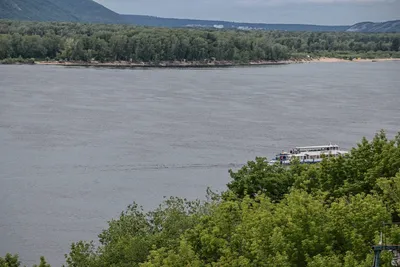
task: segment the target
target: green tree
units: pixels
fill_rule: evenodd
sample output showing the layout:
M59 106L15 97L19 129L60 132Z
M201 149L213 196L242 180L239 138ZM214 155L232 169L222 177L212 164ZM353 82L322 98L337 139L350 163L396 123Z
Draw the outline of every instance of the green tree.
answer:
M0 267L19 267L21 266L21 262L19 260L19 256L17 255L6 254L4 258L0 257ZM50 266L46 261L44 257L40 257L40 264L38 265L33 265L33 267L50 267Z
M9 57L12 55L13 51L11 44L10 39L8 35L0 35L0 59L4 59Z
M20 263L18 255L16 255L6 254L4 258L1 258L0 256L0 267L19 267L20 265Z
M159 248L161 249L151 251L149 257L148 261L139 265L141 267L169 267L182 266L199 267L203 266L201 262L189 244L185 241L181 241L179 247L177 247L176 251L173 250L167 251L166 248Z
M229 171L232 181L226 186L239 197L243 197L246 195L254 196L260 193L264 193L274 201L278 201L283 198L284 195L290 191L290 189L294 182L296 176L303 172L303 167L297 163L292 169L288 169L280 165L270 165L265 158L257 157L255 161L249 161L243 168L236 172L231 170Z
M391 49L393 51L399 51L400 45L400 37L397 37L392 40Z
M44 257L42 257L44 256L40 257L40 263L39 265L35 265L32 267L51 267L46 261Z

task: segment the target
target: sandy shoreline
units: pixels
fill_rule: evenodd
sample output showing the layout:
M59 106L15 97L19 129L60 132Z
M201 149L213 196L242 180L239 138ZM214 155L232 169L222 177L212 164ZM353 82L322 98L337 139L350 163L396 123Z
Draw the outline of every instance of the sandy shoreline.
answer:
M303 63L324 63L347 62L377 62L400 61L400 58L388 58L366 59L355 59L351 60L336 58L321 57L319 58L297 59L282 61L252 61L248 63L237 63L229 61L211 61L207 62L205 61L191 62L185 61L163 62L155 63L149 62L127 62L123 61L111 62L87 62L71 61L67 62L59 61L36 61L32 64L41 65L70 66L71 67L100 67L123 68L199 68L232 67L257 66L280 65ZM13 63L16 64L25 64L23 63Z
M349 60L337 58L320 57L322 58L318 58L312 59L308 61L307 60L304 62L321 62L325 63L344 62L379 62L396 61L400 61L400 58L386 58L368 59L357 59Z

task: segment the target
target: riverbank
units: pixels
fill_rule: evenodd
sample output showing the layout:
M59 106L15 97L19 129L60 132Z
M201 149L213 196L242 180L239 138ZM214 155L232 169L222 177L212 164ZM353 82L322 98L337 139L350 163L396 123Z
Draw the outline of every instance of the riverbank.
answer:
M181 61L159 62L129 62L125 61L105 62L100 62L94 61L90 62L68 61L70 62L62 61L38 61L34 64L43 65L73 66L79 66L86 67L87 66L100 67L131 68L144 68L148 67L159 68L196 68L219 67L225 67L248 66L278 65L283 65L288 64L294 62L288 61L265 61L262 60L258 61L252 61L248 63L239 63L231 61L209 61L205 62L199 61Z
M400 58L388 58L366 59L362 59L360 58L351 60L338 58L319 57L321 58L294 59L283 61L252 61L248 63L239 63L231 61L212 61L208 62L188 61L161 62L157 63L137 62L127 62L123 61L113 62L99 62L95 61L91 62L76 62L46 61L39 61L34 64L45 65L74 66L83 66L81 67L90 66L96 67L135 68L175 68L196 68L219 67L227 67L250 66L283 65L301 63L315 63L319 62L324 63L347 62L377 62L396 61L400 61Z
M279 61L267 61L263 60L255 61L251 61L247 63L240 63L232 61L179 61L157 62L131 62L125 61L103 62L93 61L89 62L77 61L41 61L25 60L21 62L19 61L8 61L2 64L17 65L25 64L28 65L54 65L59 66L82 67L101 67L124 68L191 68L226 67L253 66L283 65L299 63L325 63L348 62L377 62L400 61L400 58L384 58L368 59L356 58L351 60L339 58L320 57L316 58L310 58L294 59Z
M351 60L347 59L337 58L322 57L318 58L313 58L309 60L303 60L303 62L319 62L326 63L345 62L379 62L396 61L400 61L400 58L378 58L374 59L356 58Z
M301 63L324 63L347 62L377 62L400 61L400 58L388 58L366 59L362 59L360 58L351 60L347 59L335 58L321 57L319 58L293 59L284 61L253 61L246 63L239 63L231 61L212 61L208 62L188 61L161 62L157 63L149 62L151 63L143 62L127 62L123 61L111 62L99 62L95 61L89 62L78 62L46 61L41 61L35 62L35 64L42 65L74 66L90 67L88 66L98 67L130 68L196 68L219 67L228 67L251 66L283 65Z

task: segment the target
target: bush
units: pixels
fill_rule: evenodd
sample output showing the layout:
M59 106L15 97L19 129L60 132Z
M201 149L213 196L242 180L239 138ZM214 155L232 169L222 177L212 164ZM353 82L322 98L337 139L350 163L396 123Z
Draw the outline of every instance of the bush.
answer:
M35 64L35 59L33 58L24 59L20 57L18 58L8 58L1 60L0 59L0 64Z

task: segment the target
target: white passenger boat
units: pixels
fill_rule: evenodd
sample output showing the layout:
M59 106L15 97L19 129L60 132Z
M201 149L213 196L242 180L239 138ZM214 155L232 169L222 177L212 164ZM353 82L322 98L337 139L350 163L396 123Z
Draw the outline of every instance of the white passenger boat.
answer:
M275 159L269 161L269 164L273 164L278 163L285 165L289 165L292 159L296 158L302 163L309 163L307 164L317 163L322 161L324 157L339 157L337 156L348 154L348 151L341 150L339 146L330 144L323 146L317 146L297 147L289 152L282 151L281 153L276 155Z

